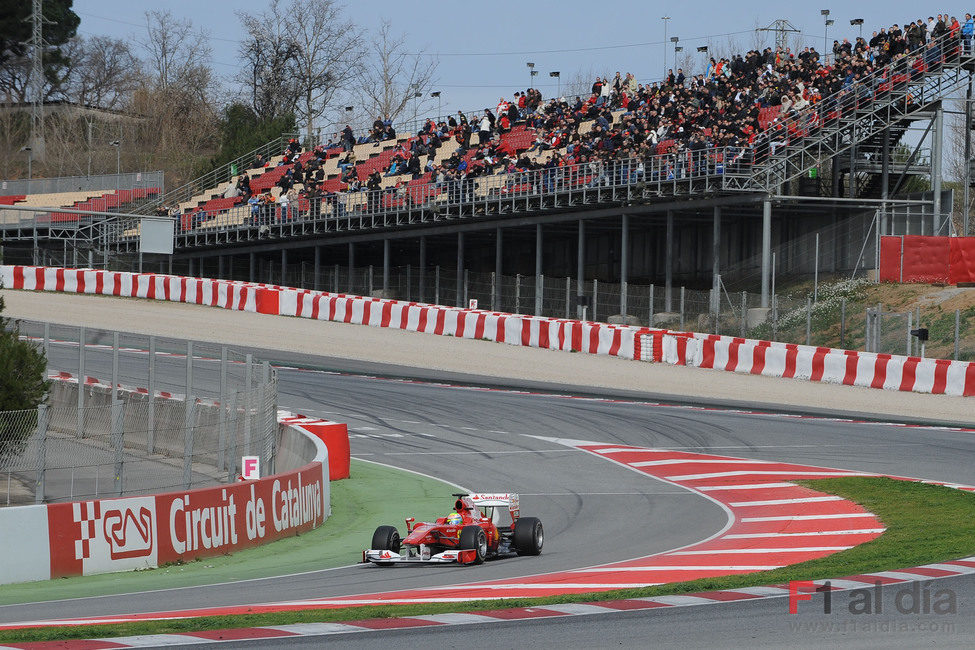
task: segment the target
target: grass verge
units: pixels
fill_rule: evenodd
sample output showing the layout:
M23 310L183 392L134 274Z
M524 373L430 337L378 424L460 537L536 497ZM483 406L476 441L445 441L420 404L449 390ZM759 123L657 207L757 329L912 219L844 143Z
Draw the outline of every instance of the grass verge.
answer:
M338 567L356 563L361 559L360 550L368 545L377 523L402 524L403 517L413 514L422 518L441 516L446 496L457 490L453 485L401 470L353 459L349 479L332 482L332 514L322 527L299 536L286 538L264 546L183 564L171 565L144 571L82 576L39 582L5 585L0 588L0 605L168 589L285 575ZM390 499L390 494L396 494L398 499Z
M850 477L799 482L822 492L838 495L860 504L878 516L888 529L875 540L823 558L770 571L705 579L644 588L530 599L508 599L503 601L363 607L189 619L176 621L144 622L70 628L41 628L0 632L0 642L55 640L185 632L201 630L311 622L333 622L372 618L407 616L508 607L513 607L665 595L783 583L789 580L809 580L904 568L975 555L975 494L943 487L883 478Z

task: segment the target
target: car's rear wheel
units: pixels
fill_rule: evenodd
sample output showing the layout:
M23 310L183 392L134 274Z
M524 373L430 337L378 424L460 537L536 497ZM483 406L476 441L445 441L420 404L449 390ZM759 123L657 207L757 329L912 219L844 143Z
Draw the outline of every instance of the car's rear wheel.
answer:
M542 550L544 539L543 527L539 519L534 517L522 517L515 522L513 528L513 547L519 555L539 555Z
M374 533L371 548L375 550L387 550L399 553L401 546L401 539L397 529L393 526L379 526ZM380 562L376 562L381 566L390 566L392 563Z
M461 529L459 541L459 548L466 550L475 550L475 557L472 564L482 564L487 554L487 540L485 532L480 526L474 525L468 525Z

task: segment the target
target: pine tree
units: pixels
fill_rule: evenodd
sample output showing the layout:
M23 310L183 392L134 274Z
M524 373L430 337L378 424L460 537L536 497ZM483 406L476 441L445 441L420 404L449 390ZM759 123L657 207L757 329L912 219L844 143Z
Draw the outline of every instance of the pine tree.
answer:
M33 410L45 400L51 383L46 378L46 357L43 350L35 344L20 339L20 332L16 322L2 316L5 305L4 300L0 295L0 461L20 453L33 432L36 421L34 413L19 416L5 415L3 411L16 411Z

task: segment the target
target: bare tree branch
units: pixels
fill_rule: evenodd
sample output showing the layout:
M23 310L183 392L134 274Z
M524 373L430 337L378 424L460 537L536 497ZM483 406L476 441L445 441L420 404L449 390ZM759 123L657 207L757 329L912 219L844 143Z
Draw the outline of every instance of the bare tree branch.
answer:
M369 51L358 70L356 87L363 103L375 118L387 116L394 121L411 114L414 122L418 119L418 115L430 102L429 92L432 88L439 63L437 59L426 56L424 49L411 55L406 51L406 34L393 34L390 21L384 20L370 42Z

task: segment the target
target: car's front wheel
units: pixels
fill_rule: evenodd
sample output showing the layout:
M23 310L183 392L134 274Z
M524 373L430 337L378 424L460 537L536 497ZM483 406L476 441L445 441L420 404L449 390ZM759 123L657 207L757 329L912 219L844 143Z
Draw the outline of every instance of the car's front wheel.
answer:
M459 541L459 548L466 550L475 550L475 557L472 563L477 564L483 563L487 554L487 540L485 532L480 526L474 525L468 525L461 529Z
M375 550L387 550L399 553L401 546L401 539L397 529L393 526L379 526L374 533L371 548ZM392 563L380 562L376 562L381 566L390 566Z

